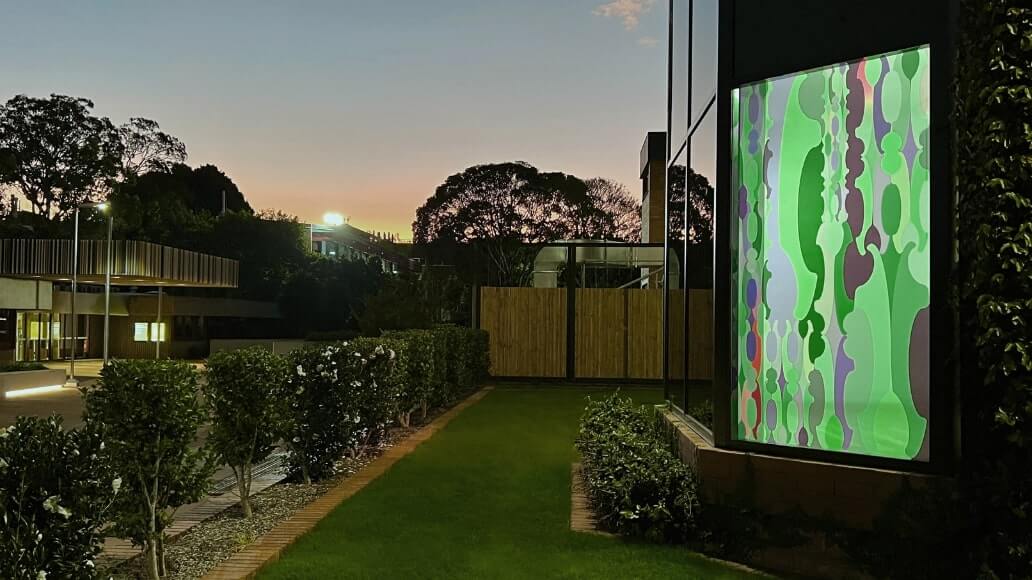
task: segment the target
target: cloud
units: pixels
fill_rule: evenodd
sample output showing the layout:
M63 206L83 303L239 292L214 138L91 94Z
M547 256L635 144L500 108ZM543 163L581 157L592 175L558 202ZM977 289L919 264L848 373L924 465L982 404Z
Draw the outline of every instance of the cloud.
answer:
M634 30L638 26L641 16L650 11L656 0L610 0L612 1L599 5L593 11L594 15L609 18L616 18L622 20L627 30Z
M654 37L649 36L645 36L638 39L638 43L640 46L652 48L658 45L658 40Z

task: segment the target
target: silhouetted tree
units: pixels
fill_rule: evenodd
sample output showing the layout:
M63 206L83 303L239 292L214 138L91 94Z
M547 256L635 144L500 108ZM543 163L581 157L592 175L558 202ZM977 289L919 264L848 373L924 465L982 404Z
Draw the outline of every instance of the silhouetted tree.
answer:
M593 196L585 182L574 176L561 173L543 173L524 161L474 166L449 177L417 212L413 227L416 243L465 246L474 253L473 261L491 265L478 275L480 281L503 285L524 285L529 282L537 249L534 244L574 239L598 239L615 237L619 232L617 221L625 221L627 208L613 187L597 187Z
M117 129L122 145L121 172L123 181L132 181L137 177L148 172L160 172L169 171L174 165L183 163L188 155L183 141L160 130L157 122L144 118L134 117Z
M669 198L668 210L669 214L669 237L673 240L684 240L686 235L690 244L709 243L713 236L713 214L714 190L707 178L684 166L673 166L670 171L668 186Z
M195 211L206 211L214 215L220 214L222 210L222 195L224 191L226 198L226 210L250 213L254 211L237 186L227 175L214 165L207 164L192 170L188 180L192 197L189 202Z
M0 185L18 192L31 204L34 214L64 216L78 205L96 199L106 192L118 174L122 151L122 144L117 130L107 118L98 118L92 114L93 103L88 99L57 95L46 98L33 98L19 94L0 106L0 156L7 160L0 165Z
M588 214L587 237L595 239L617 240L637 243L641 238L641 205L623 184L606 178L596 177L586 181L587 194L590 205L596 211Z

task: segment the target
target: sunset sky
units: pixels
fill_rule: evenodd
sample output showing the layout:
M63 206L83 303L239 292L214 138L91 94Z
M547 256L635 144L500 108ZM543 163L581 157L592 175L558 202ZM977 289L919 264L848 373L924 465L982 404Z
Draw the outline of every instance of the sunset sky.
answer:
M278 208L308 221L319 221L325 211L344 212L358 228L410 235L415 210L447 176L475 164L523 159L545 170L617 179L637 193L638 153L646 131L665 127L666 49L665 0L353 0L294 2L221 1L201 2L4 2L0 6L6 23L0 42L0 97L59 93L92 98L98 113L120 124L132 115L152 118L187 144L191 166L212 162L229 174L256 208Z

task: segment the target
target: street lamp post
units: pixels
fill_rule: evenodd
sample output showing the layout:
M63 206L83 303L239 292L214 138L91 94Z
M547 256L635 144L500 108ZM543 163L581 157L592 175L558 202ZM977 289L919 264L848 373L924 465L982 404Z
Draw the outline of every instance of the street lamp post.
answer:
M71 313L71 320L72 324L69 374L64 386L74 388L79 386L75 374L75 368L78 332L76 305L79 253L79 219L80 209L89 208L96 208L104 212L108 207L106 203L89 203L80 205L75 208L74 215L73 258L72 272ZM109 222L109 236L111 227ZM110 262L108 270L110 273Z
M106 246L107 262L105 277L105 305L103 335L103 366L107 365L109 358L110 315L110 300L111 276L113 267L112 246L113 218L113 212L109 212L108 226Z

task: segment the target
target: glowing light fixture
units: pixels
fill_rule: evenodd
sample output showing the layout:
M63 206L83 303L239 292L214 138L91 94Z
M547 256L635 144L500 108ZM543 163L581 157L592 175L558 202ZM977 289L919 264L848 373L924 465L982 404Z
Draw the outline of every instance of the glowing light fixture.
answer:
M50 386L45 386L21 389L9 391L5 392L5 399L11 399L55 392L63 390L63 385L52 385Z

